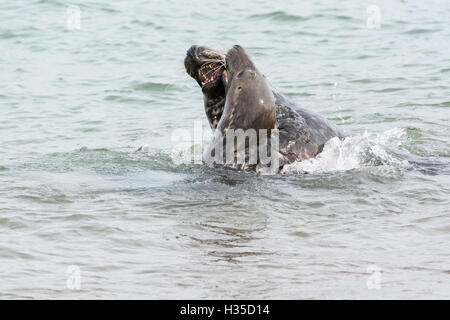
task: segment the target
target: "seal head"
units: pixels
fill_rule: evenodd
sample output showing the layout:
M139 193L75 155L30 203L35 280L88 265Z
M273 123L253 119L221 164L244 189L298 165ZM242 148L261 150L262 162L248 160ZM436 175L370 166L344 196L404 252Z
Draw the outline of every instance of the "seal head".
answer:
M253 129L257 130L262 129L270 130L277 127L275 99L271 89L267 82L265 77L259 72L250 58L242 47L237 45L228 51L226 58L226 76L227 76L225 92L226 92L226 100L224 112L218 127L223 131L228 128L248 130L246 129Z
M210 125L213 131L214 131L222 115L225 103L225 88L227 79L225 69L225 55L219 52L204 46L193 45L188 49L184 62L186 71L191 77L195 79L201 88L204 98L204 105L206 114Z

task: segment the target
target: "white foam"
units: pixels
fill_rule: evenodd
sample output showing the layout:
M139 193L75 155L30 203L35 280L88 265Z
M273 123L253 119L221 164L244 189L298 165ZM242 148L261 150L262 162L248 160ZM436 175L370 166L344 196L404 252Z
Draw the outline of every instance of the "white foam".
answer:
M378 134L376 134L374 138L371 138L377 143L378 143L391 146L398 149L402 148L403 145L408 142L409 138L406 129L402 128L394 127L394 128ZM369 135L368 138L370 138Z
M400 174L409 167L408 161L399 158L387 152L381 144L389 144L390 146L397 147L404 142L407 133L402 129L395 128L375 136L375 139L369 139L370 135L366 132L365 134L348 137L342 140L336 137L329 140L325 145L323 150L317 157L303 161L294 163L287 165L283 168L282 173L323 173L339 171L358 170L365 170L377 175L390 176Z

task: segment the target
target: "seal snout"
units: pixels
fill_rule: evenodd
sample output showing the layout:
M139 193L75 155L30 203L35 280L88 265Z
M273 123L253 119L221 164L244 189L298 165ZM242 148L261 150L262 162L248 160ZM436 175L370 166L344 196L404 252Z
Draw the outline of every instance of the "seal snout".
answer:
M187 53L186 51L187 56L195 57L195 54L197 50L198 46L196 45L192 45L187 51Z
M185 60L184 58L184 63L186 71L191 77L194 77L195 70L195 59L193 55L193 53L195 50L194 46L191 47L191 48L187 50Z

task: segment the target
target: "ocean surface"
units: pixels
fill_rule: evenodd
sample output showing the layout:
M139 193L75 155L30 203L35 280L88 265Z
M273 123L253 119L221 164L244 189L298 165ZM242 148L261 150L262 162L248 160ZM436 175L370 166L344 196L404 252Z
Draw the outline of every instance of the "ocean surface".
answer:
M416 299L450 299L450 1L444 1L203 1L74 1L44 0L12 1L0 0L0 299L130 299L237 299ZM262 175L219 169L182 160L201 151L202 144L192 138L200 126L205 142L209 133L200 88L184 71L183 61L187 49L194 43L225 51L235 44L243 45L272 86L299 104L322 115L356 136L341 141L331 140L317 159L292 165L281 175ZM425 166L390 158L376 142L427 159ZM180 147L179 136L190 138Z

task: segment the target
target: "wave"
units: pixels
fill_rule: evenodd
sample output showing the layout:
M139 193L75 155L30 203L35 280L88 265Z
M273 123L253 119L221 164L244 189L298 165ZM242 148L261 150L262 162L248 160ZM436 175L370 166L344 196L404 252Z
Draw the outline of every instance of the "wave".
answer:
M146 83L138 83L133 86L133 90L144 91L163 92L169 89L174 85L166 83L148 82L144 82Z
M250 16L251 19L258 19L256 20L263 19L263 20L267 19L279 21L304 21L308 20L308 18L301 16L287 13L283 11L276 11L268 13L256 14Z

